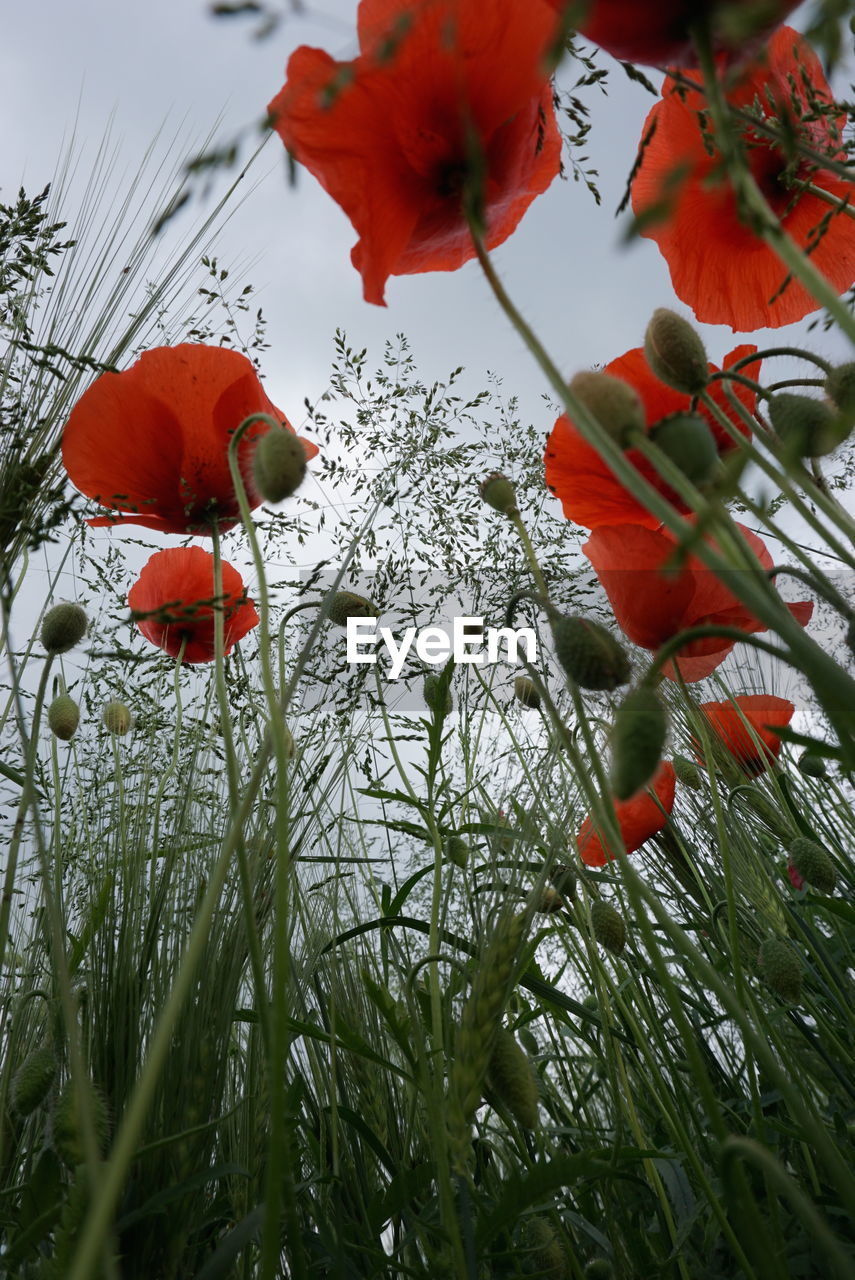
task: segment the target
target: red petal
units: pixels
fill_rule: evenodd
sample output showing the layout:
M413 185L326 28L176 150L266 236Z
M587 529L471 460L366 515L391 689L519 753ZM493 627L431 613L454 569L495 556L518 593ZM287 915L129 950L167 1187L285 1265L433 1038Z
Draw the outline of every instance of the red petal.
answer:
M626 801L613 803L626 854L633 853L648 839L662 829L673 809L677 779L671 762L662 762L647 789ZM617 854L607 844L589 816L585 820L577 836L580 857L587 866L602 866Z

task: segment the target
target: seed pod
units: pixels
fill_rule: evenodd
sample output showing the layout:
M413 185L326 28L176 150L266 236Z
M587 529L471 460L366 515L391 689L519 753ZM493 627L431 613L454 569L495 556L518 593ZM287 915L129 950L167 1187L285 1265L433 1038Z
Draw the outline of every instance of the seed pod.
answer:
M461 869L466 867L471 851L468 842L457 834L446 838L444 849L445 857L456 866Z
M51 702L47 713L48 725L55 736L64 741L70 740L74 735L78 727L80 719L80 712L79 707L75 700L68 694L60 694Z
M692 325L679 314L666 308L658 308L654 313L645 332L644 348L646 360L656 377L670 387L688 396L700 394L709 382L709 370L707 356L702 340Z
M53 1049L41 1046L28 1054L12 1078L10 1090L10 1102L12 1109L20 1116L28 1116L43 1102L49 1091L57 1072L57 1061Z
M424 677L423 694L425 702L430 709L436 711L441 692L440 687L440 677L434 673L430 673ZM450 687L446 687L442 698L442 702L439 713L443 718L452 712L453 706L453 697Z
M697 414L678 412L663 419L653 427L650 433L650 439L683 474L694 485L702 487L710 483L718 467L719 456L714 437L707 422Z
M647 423L645 409L637 392L624 380L602 372L583 371L575 375L569 385L570 391L597 420L613 440L622 447L627 447L634 433L645 433Z
M116 736L123 736L129 732L132 721L132 714L126 705L118 701L111 701L104 708L102 714L102 721L108 732Z
M509 515L518 514L518 509L516 495L512 482L503 474L496 472L489 475L482 481L479 487L480 496L485 503L501 514Z
M525 1245L528 1255L529 1269L543 1280L564 1280L569 1274L567 1259L557 1233L547 1218L538 1215L530 1217L525 1224Z
M340 626L346 626L348 619L352 617L359 618L378 617L378 610L370 600L351 591L344 590L335 593L331 601L328 615L331 622Z
M798 837L791 842L789 849L790 860L802 878L823 894L831 894L836 884L837 877L834 865L826 850L813 840L803 837Z
M70 1080L63 1088L56 1100L53 1112L53 1143L57 1153L67 1166L74 1168L85 1161L85 1147L76 1093ZM102 1156L106 1149L109 1132L109 1122L106 1104L102 1095L96 1087L90 1086L91 1114L98 1153Z
M553 629L556 657L567 674L582 688L595 691L611 691L630 680L631 665L625 650L610 632L597 623L580 616L565 616L556 621Z
M823 757L810 749L806 749L798 759L797 766L802 774L814 778L823 778L827 776L827 767Z
M528 676L518 675L514 681L514 692L518 701L527 708L538 710L541 704L541 697L533 681Z
M769 938L762 943L759 954L759 960L767 985L788 1004L796 1004L800 1001L802 984L802 968L800 960L794 949L786 942L777 938Z
M291 496L301 484L305 476L307 461L305 449L300 439L293 433L283 428L275 428L267 432L257 442L253 456L253 477L257 491L269 503L279 503Z
M565 864L556 864L549 873L549 878L556 889L563 897L571 900L575 899L576 894L577 878L573 869Z
M701 789L703 784L701 772L695 764L684 756L675 753L672 762L677 778L682 784L694 790Z
M521 1127L531 1130L537 1127L539 1090L531 1062L512 1034L506 1028L499 1028L496 1034L486 1073L487 1083L505 1105Z
M652 685L642 684L627 695L617 711L612 734L612 757L610 779L616 797L623 801L635 794L652 778L660 764L667 734L668 720L665 707Z
M802 457L819 457L831 452L841 441L838 414L825 402L811 397L789 393L779 393L770 399L768 410L771 423L785 445L796 455Z
M88 625L88 618L82 607L75 603L60 603L49 609L42 620L41 633L41 643L49 654L56 655L64 653L72 649L85 637Z
M601 899L595 899L591 904L591 917L594 935L598 943L605 949L616 955L622 954L626 941L626 927L624 919L616 909L609 903Z

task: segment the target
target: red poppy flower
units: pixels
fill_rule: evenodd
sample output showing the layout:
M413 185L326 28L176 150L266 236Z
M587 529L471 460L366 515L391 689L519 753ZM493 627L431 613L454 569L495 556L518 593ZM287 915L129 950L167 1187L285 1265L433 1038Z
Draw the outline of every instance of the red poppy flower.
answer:
M247 415L266 412L291 429L281 412L269 400L250 360L234 350L195 344L150 349L123 373L102 373L75 404L61 440L63 460L72 483L85 494L113 511L88 522L94 525L132 523L168 533L208 533L215 519L222 531L236 524L239 514L227 457L230 436ZM270 428L261 421L247 429L237 452L251 506L261 503L252 481L251 459L254 442ZM315 456L318 447L303 439L307 457Z
M750 613L720 576L705 567L697 558L690 555L678 573L664 570L674 556L676 540L669 532L631 525L597 527L583 547L608 597L618 623L627 636L638 646L654 651L674 635L687 628L708 625L734 627L750 633L766 630L764 624ZM674 665L686 681L693 682L708 676L726 657L736 643L717 637L690 641L664 669L669 678L675 678ZM772 559L761 539L742 526L737 526L764 568L772 567ZM810 601L787 605L796 620L805 626L814 609Z
M708 153L710 122L703 90L689 91L666 76L662 100L648 115L643 136L648 139L631 191L634 213L648 219L641 233L655 240L669 267L674 290L702 322L729 324L736 332L786 325L818 309L819 303L794 279L781 291L787 274L776 255L741 217L732 187L722 172L719 152ZM806 159L796 161L746 124L741 138L750 171L789 236L803 249L810 248L812 262L841 293L855 281L855 221L846 213L835 213L827 201L798 187L806 181L842 200L855 196L854 185ZM752 62L725 92L733 106L760 111L769 122L781 121L816 152L837 160L847 159L839 144L846 115L821 113L817 108L833 101L816 55L798 33L786 26L775 34L763 59Z
M740 695L727 702L710 702L701 704L700 708L717 736L746 773L753 777L763 772L780 753L782 742L774 730L788 725L795 711L795 705L784 698L768 695Z
M388 276L458 268L474 255L462 202L469 179L478 178L487 225L486 244L494 248L512 233L533 199L547 188L559 171L561 145L544 58L556 34L554 13L540 0L362 0L358 13L359 56L350 63L338 63L322 50L301 46L288 61L286 84L268 107L273 126L293 156L310 171L347 214L359 236L351 257L362 276L365 300L382 305Z
M733 10L744 9L750 19L752 9L758 9L756 0L660 0L654 5L641 3L637 0L590 0L578 29L588 40L599 45L620 60L652 65L682 65L696 61L690 32L692 25L706 15L712 23L719 47L728 47L727 31L717 30L717 18L725 9L730 17L737 17ZM763 5L764 19L761 32L753 24L749 31L758 37L788 16L801 0L777 0L771 5ZM549 0L557 10L566 9L570 0Z
M150 557L128 595L128 602L139 630L149 640L175 658L186 640L183 662L194 664L214 661L215 603L217 599L214 574L214 557L200 547L161 550ZM224 651L227 655L236 643L260 621L253 603L247 597L241 576L230 564L222 563L222 600L224 615Z
M593 529L600 525L635 524L655 529L660 523L621 484L593 446L589 445L565 414L556 421L546 446L545 457L545 477L547 486L561 501L564 514L579 525ZM654 375L647 362L643 348L635 348L605 366L604 372L625 381L637 392L644 406L648 428L670 414L688 410L692 399L665 385ZM636 450L629 449L625 456L639 472L681 512L688 509L650 463ZM723 381L711 385L711 395L741 433L748 436L749 430L732 408ZM721 454L733 448L732 438L701 405L698 410L710 427ZM730 383L734 394L750 413L754 411L757 395L740 383ZM724 360L725 370L757 350L756 346L746 345L735 348ZM758 378L761 361L742 369L750 377ZM710 373L719 371L715 365L710 364Z
M648 839L661 830L673 808L676 785L675 771L671 762L662 762L648 788L626 801L614 801L614 808L626 853L633 853ZM596 830L592 817L587 816L576 838L581 859L587 866L602 866L617 855L604 841L602 834Z

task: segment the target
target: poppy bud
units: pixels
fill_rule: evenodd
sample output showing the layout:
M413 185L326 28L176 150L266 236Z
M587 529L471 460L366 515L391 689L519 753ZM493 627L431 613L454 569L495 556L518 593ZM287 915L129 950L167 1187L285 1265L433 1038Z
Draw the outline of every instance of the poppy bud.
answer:
M444 851L446 858L459 868L464 868L467 864L471 851L468 842L458 835L450 836L445 842Z
M685 756L675 754L672 761L677 778L684 785L694 790L702 789L702 776L697 766Z
M787 393L779 393L770 399L768 411L771 423L779 437L797 456L818 457L831 452L841 440L837 413L825 402L808 396Z
M798 955L788 943L778 938L769 938L762 943L759 954L759 961L768 986L787 1003L794 1004L800 1000L802 983L802 968Z
M557 1233L550 1222L544 1216L533 1216L528 1219L525 1226L525 1245L528 1253L529 1263L533 1273L544 1280L565 1280L569 1273L566 1256Z
M556 656L563 669L581 688L597 691L612 691L629 680L631 672L630 661L624 649L608 630L599 624L579 616L568 616L558 619L553 628Z
M636 794L652 777L660 764L667 734L668 719L664 705L654 688L648 684L642 684L627 695L617 711L612 734L612 756L610 780L617 799L623 801Z
M583 371L575 375L568 386L571 392L597 420L615 442L622 447L627 446L633 433L646 431L646 416L643 404L637 392L626 382L609 374L598 372Z
M86 1160L77 1096L70 1080L60 1092L55 1104L53 1114L53 1143L57 1153L68 1167L75 1168ZM103 1155L106 1148L109 1131L109 1122L106 1104L99 1090L90 1086L90 1110L98 1152Z
M55 736L64 741L70 740L74 735L78 727L80 719L80 713L79 706L69 694L60 694L52 701L47 712L48 725Z
M28 1116L42 1103L49 1091L57 1071L57 1061L53 1050L47 1047L41 1047L29 1053L12 1078L10 1090L10 1101L12 1109L20 1116Z
M790 843L789 852L791 861L802 878L824 895L833 892L837 878L835 868L831 859L825 850L813 840L803 837L798 837Z
M572 868L563 864L556 864L549 873L549 878L560 895L571 900L575 898L577 881L576 875Z
M594 935L598 943L605 949L616 955L620 955L624 948L626 940L626 927L624 919L616 909L609 903L601 899L596 899L591 904L591 917Z
M130 730L132 719L131 712L122 702L112 701L105 706L102 713L102 721L106 729L112 734L118 736L124 736Z
M545 886L542 891L535 907L536 911L542 914L552 914L562 910L565 904L563 898L556 889L551 886Z
M850 428L855 422L855 363L850 362L832 369L826 378L825 389L826 394L840 412L841 416L841 423L845 422Z
M789 880L795 890L800 891L805 887L805 880L799 873L792 861L788 861L786 872Z
M328 616L333 623L340 626L346 626L348 619L352 617L358 618L377 617L379 612L369 599L350 591L344 590L335 593L330 604Z
M485 503L500 513L507 515L518 514L518 509L515 491L511 481L501 473L492 473L483 480L479 487L480 496Z
M599 1008L599 1001L597 996L593 993L585 996L584 1000L582 1001L583 1007L592 1012L597 1012Z
M704 390L709 380L708 359L702 340L691 324L677 313L665 308L658 308L654 313L645 332L644 349L647 363L658 379L675 390L689 396L698 395Z
M524 707L537 710L541 704L540 695L533 681L526 676L520 675L514 679L514 691L517 699Z
M827 774L827 769L825 761L823 757L810 749L806 749L800 756L797 763L798 768L803 775L815 778L824 778Z
M614 1274L612 1266L609 1260L604 1257L598 1257L590 1260L586 1265L584 1271L585 1280L612 1280Z
M269 503L279 503L292 495L302 482L305 476L307 462L306 451L299 437L283 428L276 428L268 431L258 440L253 457L253 477L257 491Z
M678 412L663 419L653 427L650 433L650 439L694 486L704 486L711 481L718 466L719 455L713 435L707 422L697 414Z
M46 651L52 655L62 654L72 649L83 639L87 631L88 621L87 615L81 606L75 603L61 603L48 610L43 619L41 629L41 641Z
M494 1043L487 1070L487 1082L521 1127L530 1130L536 1128L538 1123L538 1086L531 1062L510 1031L499 1027Z
M430 673L424 678L423 693L425 702L431 710L437 710L437 705L440 694L440 677L434 673ZM453 706L453 699L450 686L444 692L440 713L443 718L452 712Z

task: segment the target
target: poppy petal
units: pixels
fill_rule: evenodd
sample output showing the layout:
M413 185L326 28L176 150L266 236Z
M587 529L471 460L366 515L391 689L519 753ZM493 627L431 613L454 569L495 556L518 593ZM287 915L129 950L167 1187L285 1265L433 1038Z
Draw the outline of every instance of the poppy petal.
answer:
M673 808L676 789L676 773L670 761L662 761L649 787L626 801L614 801L614 809L626 853L631 854L664 827ZM588 866L602 866L617 855L597 829L589 815L583 823L576 839L581 859Z

